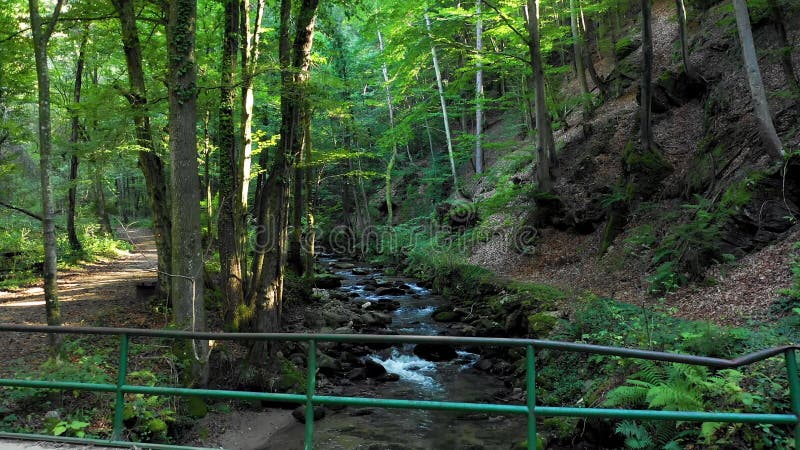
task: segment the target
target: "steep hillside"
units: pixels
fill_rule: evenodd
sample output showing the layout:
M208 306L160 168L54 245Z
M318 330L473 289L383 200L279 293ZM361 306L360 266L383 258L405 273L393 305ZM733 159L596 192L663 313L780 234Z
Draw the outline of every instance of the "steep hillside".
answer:
M655 140L674 169L661 181L657 190L625 214L623 228L603 247L614 197L620 188L625 147L635 141L638 131L637 74L642 48L638 48L620 61L625 87L621 95L600 104L587 125L577 112L568 117L569 126L559 131L561 173L555 189L564 207L542 227L530 221L508 227L511 222L529 219L533 201L518 202L484 221L497 224L491 239L475 247L470 261L513 278L584 290L638 304L661 298L660 304L684 317L736 324L769 317L769 306L778 296L778 290L791 286L792 243L799 239L795 219L800 201L797 159L777 168L762 148L752 110L731 8L726 1L698 14L690 26L691 64L697 75L693 80L682 73L676 48L678 35L673 2L664 1L654 4L655 70L656 87L654 125ZM786 79L773 49L778 46L774 24L767 20L754 21L756 45L762 55L760 62L768 92L779 93L786 89ZM799 112L793 101L776 94L769 99L779 133L789 150L800 147ZM519 253L518 236L524 226L535 227L536 242L530 242L525 253ZM613 62L603 58L595 61L602 76L612 79ZM528 184L535 170L529 165L514 176ZM493 195L493 187L479 182L477 198ZM635 17L630 17L631 42L638 42ZM798 26L790 26L790 43L799 41ZM797 25L800 17L783 18L787 23ZM577 90L576 81L565 88ZM793 53L798 68L798 52Z

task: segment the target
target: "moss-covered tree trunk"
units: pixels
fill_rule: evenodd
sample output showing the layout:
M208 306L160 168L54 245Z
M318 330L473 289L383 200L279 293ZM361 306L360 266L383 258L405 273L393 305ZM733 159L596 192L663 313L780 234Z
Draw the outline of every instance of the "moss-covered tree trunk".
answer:
M240 327L235 318L235 313L242 303L244 299L240 241L237 224L241 222L236 213L242 208L236 205L241 202L241 178L238 173L236 130L234 122L234 112L236 100L236 85L237 55L239 51L240 0L224 0L224 27L222 47L218 136L219 142L219 180L220 198L218 224L218 237L220 261L224 300L224 322L228 329L236 330Z
M203 331L206 326L204 300L204 265L201 250L200 211L200 191L196 129L197 116L196 105L197 88L196 83L195 42L196 0L174 0L169 3L167 33L169 120L169 142L171 169L172 240L174 246L172 254L171 291L175 326L180 330ZM208 341L187 341L183 356L187 359L191 369L184 381L188 384L206 385L208 379Z

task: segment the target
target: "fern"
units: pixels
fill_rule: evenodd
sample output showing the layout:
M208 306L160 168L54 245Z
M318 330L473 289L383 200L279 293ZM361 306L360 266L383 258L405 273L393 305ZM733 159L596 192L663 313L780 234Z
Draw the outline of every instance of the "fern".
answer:
M618 424L615 431L625 437L625 446L632 449L644 449L651 448L654 444L654 443L647 429L642 425L635 422L626 420Z

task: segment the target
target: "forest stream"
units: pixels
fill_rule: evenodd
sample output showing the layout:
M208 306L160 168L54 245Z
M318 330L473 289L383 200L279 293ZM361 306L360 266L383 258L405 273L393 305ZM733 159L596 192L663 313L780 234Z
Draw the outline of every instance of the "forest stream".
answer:
M318 448L335 449L508 449L513 442L523 441L525 434L525 418L510 416L432 411L348 407L342 409L329 411L325 418L315 423L315 444ZM378 383L371 380L353 382L350 386L331 387L333 395L376 397L399 399L440 400L468 402L497 403L505 389L501 380L471 367L480 359L477 354L459 350L456 358L450 361L432 362L420 358L413 353L413 345L402 345L375 351L366 357L380 364L389 372L399 376L399 381ZM392 322L387 326L389 334L435 335L445 330L443 324L435 322L431 317L436 307L446 302L443 298L418 285L415 280L403 277L388 276L370 267L359 265L352 269L333 269L343 280L339 290L356 302L390 300L399 301L400 307L392 312ZM261 448L302 449L304 424L294 423L273 435ZM377 294L367 286L374 281L408 286L403 294L389 296ZM336 260L322 259L322 263L335 267Z

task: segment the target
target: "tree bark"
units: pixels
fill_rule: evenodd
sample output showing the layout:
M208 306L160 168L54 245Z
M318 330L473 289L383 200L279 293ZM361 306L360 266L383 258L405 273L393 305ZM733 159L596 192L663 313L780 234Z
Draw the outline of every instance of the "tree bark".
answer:
M257 249L254 264L253 277L257 282L253 293L255 306L255 331L260 332L273 332L279 330L283 298L283 288L288 242L288 216L292 168L306 142L302 126L310 117L310 108L306 94L309 75L310 57L319 0L302 0L296 23L296 35L293 43L290 63L288 43L289 13L291 9L291 0L282 0L279 51L279 60L282 70L281 118L280 141L268 178L261 186L258 197L263 204L258 218ZM254 364L265 365L270 348L265 341L257 341L251 349L250 359Z
M251 180L251 169L253 145L252 132L254 97L254 83L259 57L259 46L262 30L261 26L265 8L265 0L257 0L255 21L251 26L249 4L249 0L241 0L240 4L242 8L241 16L242 24L240 28L242 34L241 43L242 86L241 135L241 151L238 162L238 174L241 185L241 199L236 204L236 215L238 220L236 224L240 253L242 280L243 286L247 286L247 252L248 244L249 188Z
M397 145L394 135L392 138L392 151L386 170L384 179L385 181L385 200L387 208L387 226L392 227L393 223L392 185L392 174L397 158ZM394 130L394 112L389 81L387 65L384 60L382 64L382 71L386 95L389 116L390 132ZM384 45L382 35L380 31L378 31L379 48L382 55L384 51Z
M477 174L482 174L484 170L483 165L483 151L482 144L483 122L483 103L484 95L483 76L482 61L481 61L483 46L483 27L481 15L481 0L476 0L476 13L477 17L476 28L476 66L477 70L476 75L476 115L475 136L476 140L475 149L475 169Z
M32 37L36 68L38 95L38 131L40 162L40 174L42 205L42 216L44 251L43 277L44 281L44 296L47 324L53 326L61 325L61 317L57 281L57 247L55 231L53 195L50 178L52 147L50 103L50 81L48 63L48 43L56 24L63 1L58 0L45 30L39 11L39 0L29 0L29 9ZM63 339L59 334L49 334L48 341L51 353L56 357L60 352Z
M554 171L557 163L554 140L550 118L547 111L542 57L541 52L539 26L539 0L527 0L527 25L529 37L528 45L531 62L533 81L535 93L535 118L537 133L537 174L536 178L539 191L547 193L552 192L554 180Z
M169 142L171 169L172 240L174 247L172 254L171 288L174 322L179 330L204 331L206 325L204 304L203 261L201 251L200 212L200 186L198 172L196 128L197 115L196 106L197 88L196 84L195 43L196 0L174 0L169 4L168 13L167 38L169 114ZM191 385L205 385L208 380L208 341L192 341L187 343L185 358L191 366L190 377L184 381Z
M136 19L132 0L111 0L119 15L123 45L128 74L130 89L125 95L133 110L133 119L135 127L136 144L142 148L138 153L139 164L145 179L149 202L152 209L154 238L158 257L158 282L157 295L161 298L169 298L171 282L169 276L172 258L170 204L163 161L158 155L153 141L149 116L147 112L148 104L143 66L142 52L136 24Z
M236 213L243 208L236 205L241 202L242 195L241 178L238 173L236 131L233 117L236 99L235 76L238 63L237 56L239 50L240 20L239 15L241 8L238 0L224 0L224 29L222 50L218 136L219 142L219 195L218 240L224 299L224 322L228 330L239 330L239 324L235 317L235 313L244 300L241 253L237 223L241 221Z
M643 55L641 89L640 118L640 127L642 152L646 153L652 150L653 141L652 128L652 77L653 55L652 29L651 22L651 0L641 0L642 18L642 41Z
M75 219L77 203L77 183L79 164L78 150L77 145L81 138L81 127L79 114L76 109L81 100L81 93L83 74L85 62L85 48L88 36L87 37L88 30L85 30L80 43L76 65L75 78L75 82L73 92L73 108L71 122L71 133L69 141L72 146L70 160L68 199L67 222L68 241L71 249L75 252L82 252L82 246L78 237L75 223Z
M608 86L605 79L604 81L597 72L594 65L592 55L592 47L597 48L596 38L596 32L594 28L594 24L590 20L586 21L581 11L583 29L585 32L587 46L585 47L584 57L585 65L595 86L596 86L600 92L602 100L608 97Z
M792 60L792 51L793 47L790 43L784 21L784 15L780 3L776 0L769 0L772 15L772 19L777 33L780 58L782 67L790 93L793 97L797 108L800 109L800 81L797 77Z
M754 111L759 124L759 129L763 144L768 152L776 158L782 158L784 154L784 149L773 123L757 58L747 6L745 0L733 0L737 26L742 48L745 69L751 93Z
M454 183L454 189L457 193L461 194L455 163L453 147L445 96L439 62L435 45L431 45L431 51L437 83L437 87L439 94L443 118L444 127L452 176ZM428 13L424 16L429 35L432 41L433 39L431 32L431 24Z
M676 6L678 21L682 60L685 74L691 77L692 73L689 60L688 33L686 11L684 0L676 0Z
M578 14L575 4L575 0L570 0L570 24L573 40L573 47L575 66L583 100L582 101L584 109L584 118L587 119L591 106L590 93L586 76L583 42L583 37L579 31Z

